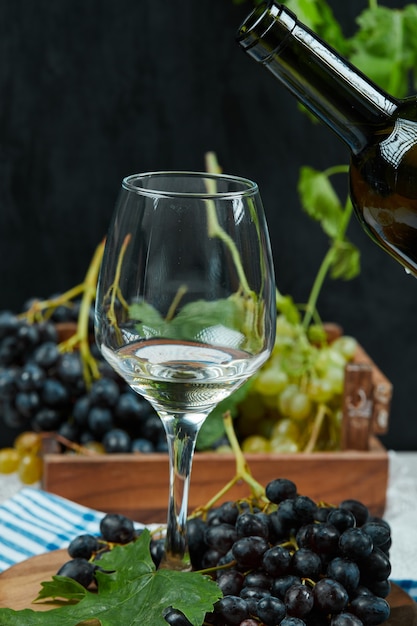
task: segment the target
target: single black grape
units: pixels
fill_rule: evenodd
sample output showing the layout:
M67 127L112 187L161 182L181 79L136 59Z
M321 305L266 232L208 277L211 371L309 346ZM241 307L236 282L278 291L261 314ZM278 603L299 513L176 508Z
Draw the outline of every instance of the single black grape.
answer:
M41 397L43 402L48 406L54 408L59 408L68 406L70 399L69 393L67 389L60 381L51 378L47 378L44 382L41 391Z
M232 551L233 555L240 567L256 568L261 565L263 555L269 547L268 543L264 538L255 536L251 537L244 537L238 540L233 544Z
M317 509L317 505L312 499L307 496L297 495L294 500L294 509L297 519L298 525L306 524L313 521L315 517Z
M247 619L249 616L248 606L245 600L237 596L228 595L222 598L214 605L215 612L221 616L229 626L239 626L243 620Z
M372 595L361 595L352 600L350 604L350 611L358 617L367 626L377 626L387 620L390 614L390 608L388 603L385 599Z
M294 482L288 479L282 478L278 478L268 483L265 490L266 496L271 502L278 504L284 500L291 498L295 498L297 494L297 488Z
M362 528L367 534L371 536L374 546L379 548L387 553L391 546L391 531L389 525L385 521L381 520L373 520L365 523Z
M333 524L326 522L325 523L312 525L312 531L309 536L309 542L308 544L311 549L321 555L329 556L333 556L337 554L339 550L339 544L340 532Z
M171 626L192 626L191 622L186 618L184 614L180 611L171 607L164 612L163 616L166 622Z
M326 521L334 526L341 532L356 525L356 521L355 517L351 511L347 509L341 508L333 508L328 514Z
M207 526L204 537L206 544L210 547L217 549L220 553L224 554L230 550L237 539L237 535L235 527L229 524L221 523L222 524Z
M373 545L372 538L360 528L349 528L340 535L339 544L339 548L343 555L353 560L362 559L370 555L373 549Z
M290 572L292 561L292 557L291 553L287 548L277 545L279 546L274 546L266 551L263 556L262 563L263 569L271 576L275 578L276 577L284 575Z
M41 405L41 400L37 391L27 391L25 392L21 391L16 394L15 401L15 407L18 412L25 418L29 418L33 417Z
M322 562L319 555L312 551L306 548L301 548L293 554L291 566L292 573L304 578L316 579L322 571Z
M35 363L26 363L21 369L19 373L16 377L16 385L18 390L25 392L36 391L40 389L44 380L46 376L44 370Z
M245 512L238 516L235 523L236 531L238 537L251 536L259 536L268 539L269 533L269 525L267 520L267 516L261 513L253 513Z
M290 616L286 616L280 623L280 626L306 626L306 625L305 621L299 618Z
M369 510L363 503L357 500L353 499L347 499L342 501L339 506L340 508L349 510L354 516L356 521L356 525L359 527L366 523L370 517Z
M104 448L107 453L127 453L131 451L132 443L131 438L128 433L124 430L119 428L113 428L104 434L102 441Z
M360 570L358 566L355 562L345 558L335 557L328 565L326 575L331 578L341 583L350 594L353 591L358 587L360 580Z
M75 422L81 427L86 427L88 423L88 417L91 406L90 401L88 395L84 395L78 398L77 398L73 406L72 412L72 416Z
M114 425L112 412L109 408L94 406L90 410L88 416L88 426L91 432L96 436L100 438L107 432L112 429Z
M292 528L298 528L300 525L298 516L294 506L294 498L284 500L279 504L279 508L276 512L277 519L281 522L283 528L287 531Z
M273 582L273 578L272 578L265 572L261 570L255 570L247 573L244 582L245 586L248 587L252 586L257 587L264 588L270 590Z
M308 615L311 611L314 605L314 596L311 588L304 584L293 584L286 592L284 601L287 613L291 616L302 618Z
M280 623L286 614L286 608L283 602L278 598L271 596L266 596L258 601L257 606L257 614L258 616L266 626L274 626Z
M229 595L233 595L238 596L242 589L245 578L243 574L236 570L227 570L220 572L216 580L216 581L224 596Z
M120 514L111 513L106 515L100 522L100 532L105 540L114 543L126 544L133 540L135 533L133 522L125 516Z
M231 524L235 524L237 518L239 514L239 509L236 502L231 501L227 501L220 505L218 512L219 520L223 522Z
M62 567L58 570L57 575L64 576L75 580L87 589L92 582L93 582L96 569L96 565L95 565L84 558L75 558L62 565Z
M80 557L89 560L93 555L93 554L99 550L100 546L98 538L89 534L83 534L85 535L80 535L71 541L68 547L68 551L69 555L73 558Z
M89 396L91 404L98 407L114 407L119 399L120 391L119 385L112 379L104 377L94 382L90 389Z
M155 448L153 444L150 440L143 438L137 438L132 441L131 448L131 453L146 454L150 454L155 452Z
M271 594L281 599L285 599L285 595L288 589L292 586L297 584L301 584L301 578L292 574L288 574L290 575L280 576L274 579L271 588Z
M345 588L338 581L328 578L323 578L316 583L313 591L315 604L319 609L325 613L330 613L332 614L340 612L345 608L349 600L349 596Z
M38 346L33 353L32 360L38 365L45 370L47 370L56 364L60 357L60 353L57 345L55 341L46 341Z
M66 353L61 355L56 365L56 375L62 382L72 384L73 384L83 378L83 367L79 352L73 352L71 353Z

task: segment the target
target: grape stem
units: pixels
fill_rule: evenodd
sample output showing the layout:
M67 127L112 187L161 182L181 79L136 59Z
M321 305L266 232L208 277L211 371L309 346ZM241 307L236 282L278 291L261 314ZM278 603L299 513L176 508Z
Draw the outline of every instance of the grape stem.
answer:
M83 291L77 325L77 331L70 338L59 345L60 352L72 351L76 348L79 349L83 367L83 375L87 387L90 387L92 382L100 377L100 373L96 359L91 355L89 336L89 313L96 294L98 274L104 249L104 240L96 249L89 267L86 274L83 284Z
M233 419L229 410L223 416L225 431L234 455L236 465L234 477L220 490L210 500L207 504L195 510L191 517L194 517L206 512L211 508L235 485L240 481L244 481L250 488L250 498L268 505L269 501L265 495L265 489L253 476L238 442L233 425Z
M76 332L58 346L61 353L70 352L79 347L83 368L83 377L88 388L94 379L98 379L100 375L97 363L90 351L89 330L89 312L95 297L99 269L104 249L104 241L96 249L83 282L54 298L35 301L29 309L23 313L19 317L27 320L31 324L49 319L57 307L63 305L68 306L72 299L82 296L81 300Z
M330 247L322 261L312 287L306 306L304 317L302 323L304 328L307 329L317 310L317 302L325 279L333 264L340 245L344 240L347 228L349 224L353 209L353 205L348 197L345 205L342 218L340 222L338 231L336 235L332 240ZM336 166L329 168L322 173L326 176L329 177L335 174L346 173L348 166Z
M308 442L304 449L304 453L312 453L314 450L317 443L320 432L326 415L328 411L327 407L324 404L320 404L314 420L313 425L312 431Z

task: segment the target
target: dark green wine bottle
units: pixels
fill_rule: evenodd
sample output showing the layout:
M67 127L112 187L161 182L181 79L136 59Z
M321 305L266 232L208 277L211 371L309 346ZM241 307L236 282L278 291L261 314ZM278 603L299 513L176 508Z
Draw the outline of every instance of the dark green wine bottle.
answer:
M350 194L355 211L365 231L387 252L412 273L417 275L417 101L415 97L398 100L386 93L309 29L298 21L296 16L284 6L271 2L257 7L240 27L237 39L246 52L263 65L312 113L334 131L350 150Z

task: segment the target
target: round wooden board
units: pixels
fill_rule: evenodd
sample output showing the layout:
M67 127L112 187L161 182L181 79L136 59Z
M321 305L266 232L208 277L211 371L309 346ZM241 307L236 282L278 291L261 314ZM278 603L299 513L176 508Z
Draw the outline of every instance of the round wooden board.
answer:
M42 611L50 609L53 605L49 604L33 604L33 601L37 596L41 587L41 582L49 580L69 558L67 550L58 550L30 558L6 570L0 574L0 608L11 608L15 610L30 608L36 611ZM392 616L386 625L399 626L417 626L417 612L416 605L410 596L394 583L388 600L392 609Z

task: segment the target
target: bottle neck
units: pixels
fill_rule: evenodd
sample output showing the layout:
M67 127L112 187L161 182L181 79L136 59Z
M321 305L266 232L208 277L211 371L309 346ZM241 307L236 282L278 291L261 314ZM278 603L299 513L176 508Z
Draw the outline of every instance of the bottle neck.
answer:
M352 152L357 153L367 144L376 127L383 125L398 107L398 102L374 84L354 67L297 20L296 16L284 6L271 2L256 8L239 29L238 41L248 54L261 63L311 112L325 123L348 145Z

